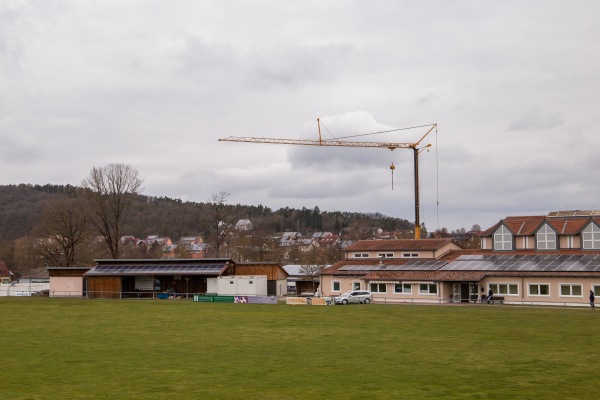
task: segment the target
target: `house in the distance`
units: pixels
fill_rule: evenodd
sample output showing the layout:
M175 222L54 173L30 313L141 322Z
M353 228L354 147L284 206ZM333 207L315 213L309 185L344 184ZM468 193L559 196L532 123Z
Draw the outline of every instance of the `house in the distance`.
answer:
M248 219L239 219L235 226L235 230L240 231L248 231L253 230L253 226L252 222Z
M0 284L9 284L13 281L14 275L9 269L8 267L4 261L0 261Z

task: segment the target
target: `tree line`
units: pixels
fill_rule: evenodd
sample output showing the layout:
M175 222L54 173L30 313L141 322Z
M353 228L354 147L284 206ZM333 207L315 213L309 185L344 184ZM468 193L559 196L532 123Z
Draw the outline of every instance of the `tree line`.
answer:
M244 258L261 258L256 261L279 261L280 252L268 243L277 232L298 231L307 234L322 231L328 231L338 235L343 229L351 239L362 239L370 235L369 227L378 227L385 231L408 231L413 229L413 224L407 220L389 217L377 213L337 212L322 212L318 207L297 209L287 207L274 210L262 205L227 204L228 192L215 193L208 202L190 202L166 197L146 196L138 193L143 182L136 168L123 164L110 164L103 167L94 167L79 186L65 185L37 185L25 184L0 186L0 260L24 270L52 266L90 265L95 258L118 258L132 255L119 243L122 236L129 235L141 238L155 234L170 237L174 242L184 236L201 236L210 246L211 256L238 256ZM252 231L236 235L235 240L231 238L232 228L239 219L250 219L253 225ZM225 244L228 248L243 247L245 254L218 254ZM324 255L311 255L316 259L323 259ZM337 257L329 254L328 260Z

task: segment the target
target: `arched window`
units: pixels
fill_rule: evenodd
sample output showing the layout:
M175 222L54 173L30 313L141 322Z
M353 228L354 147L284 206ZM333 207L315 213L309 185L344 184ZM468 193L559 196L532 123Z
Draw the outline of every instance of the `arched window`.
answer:
M537 232L536 236L537 248L541 250L554 250L557 248L556 233L551 227L546 224L544 224L541 229Z
M502 224L499 229L495 231L494 236L494 250L513 250L513 244L512 235L508 229Z
M582 231L582 245L584 250L593 249L600 249L600 229L595 223L591 223Z

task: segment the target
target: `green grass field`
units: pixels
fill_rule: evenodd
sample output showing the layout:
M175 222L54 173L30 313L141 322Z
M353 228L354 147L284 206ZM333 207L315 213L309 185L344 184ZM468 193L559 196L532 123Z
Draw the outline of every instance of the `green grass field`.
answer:
M194 303L190 301L118 301L40 298L0 298L0 341L2 348L0 368L0 399L538 399L600 399L599 356L600 310L473 305L458 306L359 305L322 307L306 306Z

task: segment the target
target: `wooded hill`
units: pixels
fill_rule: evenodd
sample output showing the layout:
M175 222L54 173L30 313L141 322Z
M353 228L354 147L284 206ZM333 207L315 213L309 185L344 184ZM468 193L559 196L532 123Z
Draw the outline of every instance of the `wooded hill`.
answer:
M337 234L345 227L356 228L379 227L385 231L404 230L413 230L413 224L407 220L385 216L379 213L366 213L335 211L334 212L320 211L318 207L297 209L286 207L275 211L262 205L225 204L224 208L228 223L234 223L241 219L250 219L256 230L266 233L274 233L288 231L299 231L305 233L320 231L327 231ZM128 219L125 230L128 234L138 237L144 237L151 234L157 234L177 240L182 236L200 234L210 236L211 227L215 224L214 217L214 204L210 203L184 202L179 199L138 195ZM31 234L47 202L55 195L75 196L75 187L68 185L40 185L21 184L0 186L0 240L14 240Z
M203 236L205 243L211 243L216 233L217 215L227 224L234 224L241 219L249 219L253 226L252 235L267 238L286 231L298 231L305 235L323 231L338 234L343 231L345 238L355 240L373 237L371 228L376 227L388 232L413 230L413 223L403 219L388 217L378 213L369 214L365 213L336 211L334 212L320 211L318 207L297 209L287 207L276 210L260 205L224 204L217 214L215 203L184 202L179 199L138 195L134 201L125 225L124 234L144 239L149 235L157 235L169 237L175 242L183 236ZM0 186L0 260L11 260L15 243L24 238L35 238L36 227L41 223L45 208L51 200L64 196L69 197L76 197L77 188L69 185L42 185L21 184Z

